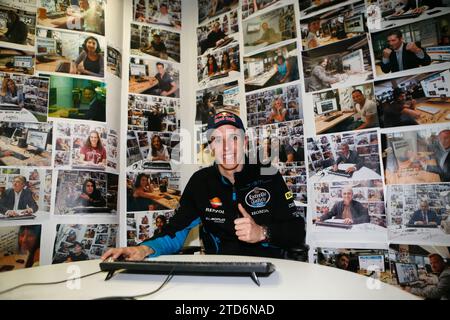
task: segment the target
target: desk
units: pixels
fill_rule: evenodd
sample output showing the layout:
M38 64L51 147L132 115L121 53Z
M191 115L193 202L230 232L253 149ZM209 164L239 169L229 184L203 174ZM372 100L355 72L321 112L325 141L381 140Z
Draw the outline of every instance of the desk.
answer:
M324 132L332 128L338 124L355 115L357 113L353 112L345 112L347 113L342 113L342 115L329 122L328 122L324 120L328 117L324 116L317 116L315 119L316 133L319 134Z
M130 79L129 84L129 92L132 93L136 93L141 94L147 90L151 89L152 88L157 85L158 85L158 80L154 77L145 77L144 79L148 80L143 82L138 82L134 79Z
M409 184L424 183L441 182L440 176L438 174L419 169L413 168L409 168L412 163L411 159L399 163L399 168L395 171L390 170L386 168L385 173L386 184ZM436 165L436 161L434 159L430 160L426 160L427 165ZM421 152L417 154L420 157L426 156L431 154L428 152Z
M395 243L412 243L421 244L440 245L447 246L450 242L450 234L446 234L441 227L437 228L408 228L404 225L400 226L394 226L388 226L388 231L389 239Z
M450 13L450 8L446 7L435 7L437 8L427 10L419 16L415 18L406 19L394 20L387 20L383 19L381 23L381 30L385 30L391 28L393 28L409 24L414 23L444 15ZM435 13L431 15L426 12L432 12L437 10L440 10L440 12ZM371 30L373 32L378 30Z
M438 103L434 102L430 103L425 102L421 102L416 104L416 109L415 111L419 112L421 116L416 120L420 124L428 124L442 122L449 122L450 118L446 118L450 115L450 104L446 103ZM439 109L440 111L434 115L418 109L417 108L423 106L428 106Z
M168 192L160 192L158 188L157 190L156 187L153 192L148 192L147 194L151 196L153 201L162 206L168 209L176 209L177 206L181 197L182 196L174 195L175 190L168 189ZM172 198L171 200L167 199L163 197L168 196Z
M239 73L241 72L232 70L228 72L228 76L226 77L214 79L210 80L212 79L210 77L206 77L199 82L199 87L202 88L203 88L207 86L214 86L223 83L228 82L236 78L241 74Z
M369 71L365 72L356 74L352 74L348 75L348 78L342 81L340 81L331 85L333 89L345 87L353 85L358 85L373 79L373 75L372 71Z
M315 174L310 177L309 181L314 184L315 183L324 182L341 181L345 180L347 181L366 180L371 180L382 179L381 175L377 173L373 170L363 166L358 170L354 172L352 177L350 178L345 177L332 174L324 173L326 175L322 176ZM354 166L355 165L343 164L339 164L338 169L344 170L350 166ZM333 167L328 167L323 170L329 170Z
M26 148L21 148L17 146L9 144L6 140L8 139L4 137L0 137L0 149L7 150L19 153L30 158L24 160L20 160L16 158L11 156L3 157L0 159L0 163L3 163L4 166L51 166L51 155L48 151L44 151L39 155L33 154L26 151Z
M38 18L37 23L38 26L41 26L55 28L62 28L67 29L67 22L69 17L68 16L64 16L59 18L53 19L47 18L41 19L43 18Z
M322 38L318 37L318 47L319 47L335 43L336 42L347 40L360 35L364 33L346 33L347 37L342 39L337 39L339 38L329 36L325 38ZM309 48L308 50L310 50Z
M51 62L40 63L39 61L36 61L36 70L40 71L49 72L57 72L56 70L58 67L60 63L71 63L71 61L70 60L63 57L61 57Z
M268 71L267 71L264 73L254 77L248 78L245 81L245 85L258 86L263 87L277 72L278 71L273 68L272 68Z
M187 276L175 275L171 281L160 291L142 299L153 299L182 300L186 299L207 300L213 299L218 300L234 299L238 300L323 299L410 299L419 300L419 298L396 287L374 280L379 286L377 290L369 289L367 277L338 269L319 265L288 260L252 257L208 255L177 255L173 256L161 256L155 259L165 261L171 260L184 261L241 261L252 262L265 261L272 262L277 270L268 277L260 277L261 287L256 286L249 277L221 277ZM161 285L166 276L162 275L138 274L117 274L111 279L105 282L106 273L101 273L82 279L81 289L75 290L70 290L65 283L43 287L35 286L28 286L20 288L0 296L1 299L15 300L20 299L90 299L108 296L114 296L135 295L152 291ZM38 282L51 282L68 278L68 266L75 265L80 268L80 276L99 271L99 260L88 261L65 264L59 264L7 272L0 274L0 291L10 288L23 283Z

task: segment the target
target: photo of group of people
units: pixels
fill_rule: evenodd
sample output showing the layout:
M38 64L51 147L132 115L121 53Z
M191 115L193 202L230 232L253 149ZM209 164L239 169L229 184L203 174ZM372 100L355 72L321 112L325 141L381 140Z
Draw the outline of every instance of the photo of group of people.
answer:
M152 237L160 233L163 229L166 224L169 223L171 217L173 216L174 212L173 210L165 210L163 211L158 211L151 213L127 213L127 246L135 246Z
M27 218L32 219L36 218L36 213L50 213L52 180L52 171L40 169L1 169L0 174L0 222L18 219L23 219ZM16 200L18 204L16 208Z
M52 264L99 259L108 249L116 247L118 226L117 224L58 224L56 227L56 236L53 251Z
M18 1L10 0L3 0L0 4L0 42L6 42L19 49L32 50L34 49L35 42L36 22L36 6L31 3L27 2L20 6L15 5Z
M133 0L133 21L148 23L158 25L177 30L181 29L181 0Z
M129 172L127 175L127 212L153 211L164 210L173 210L177 208L181 196L180 181L180 174L176 172L141 172Z
M278 164L278 170L282 176L289 190L292 192L294 201L298 202L302 204L307 204L307 182L306 169L304 161L300 161L296 162L287 162Z
M89 171L67 170L58 170L57 187L55 203L55 214L60 215L91 214L106 214L111 215L116 214L117 210L118 175L109 173Z

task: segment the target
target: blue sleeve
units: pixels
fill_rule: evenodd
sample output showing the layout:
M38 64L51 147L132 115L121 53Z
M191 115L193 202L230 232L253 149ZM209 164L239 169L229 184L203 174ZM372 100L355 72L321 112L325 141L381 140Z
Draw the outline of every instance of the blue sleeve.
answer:
M190 225L185 228L181 230L176 232L174 237L167 235L143 242L142 241L141 245L145 245L153 249L154 253L148 256L151 257L156 257L160 255L167 255L176 253L181 250L186 239L191 229L195 227L200 224L201 220L202 219L198 218L192 221Z

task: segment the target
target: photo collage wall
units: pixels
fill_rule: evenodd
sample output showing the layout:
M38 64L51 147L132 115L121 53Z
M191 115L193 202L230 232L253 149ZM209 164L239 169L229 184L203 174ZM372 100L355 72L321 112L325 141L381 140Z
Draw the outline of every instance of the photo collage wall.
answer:
M105 0L25 0L21 1L1 0L0 5L0 167L0 270L5 271L45 264L92 259L97 259L109 248L116 246L119 160L119 129L109 114L119 111L120 103L108 98L110 80L114 77L120 80L121 50L117 49L110 53L107 44L106 20L112 6ZM71 217L77 216L78 225L72 225ZM56 223L55 215L65 216ZM41 258L51 256L54 251L53 259Z

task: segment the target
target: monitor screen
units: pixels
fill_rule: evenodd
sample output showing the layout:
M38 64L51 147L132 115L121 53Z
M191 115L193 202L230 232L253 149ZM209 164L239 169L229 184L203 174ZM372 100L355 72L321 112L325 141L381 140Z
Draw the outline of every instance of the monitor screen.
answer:
M361 14L348 18L346 18L344 22L344 28L346 33L361 33L365 32L364 27L364 22L363 15Z
M256 76L263 73L264 71L264 63L263 59L249 63L249 76L252 77Z
M35 130L29 129L27 135L27 139L26 143L40 150L46 150L47 141L48 133Z
M450 46L437 46L433 47L429 47L425 49L427 53L430 57L432 60L443 61L449 61L450 59Z
M30 56L14 56L14 67L31 68L33 67L33 58Z
M318 114L326 114L335 111L337 111L337 103L335 98L331 99L329 99L320 101L316 103L317 111Z
M419 281L418 269L416 264L408 263L402 263L396 262L395 264L397 279L399 284L402 285L407 285L414 282Z
M48 53L56 53L56 47L57 49L56 41L55 39L51 39L39 37L37 41L37 52L41 54L43 53L47 54Z
M445 96L450 97L449 87L450 85L450 71L447 70L443 72L435 74L421 81L421 85L423 89L425 96L429 98Z
M362 48L353 52L343 56L342 59L343 70L345 71L360 72L364 72L364 61Z
M133 76L146 76L146 67L145 65L137 64L130 64L130 74Z
M374 271L378 270L384 273L385 269L384 260L384 256L382 255L360 255L362 256L358 256L359 268L362 270L370 271Z
M247 28L247 33L252 33L261 31L260 30L260 24L258 23L248 23Z

